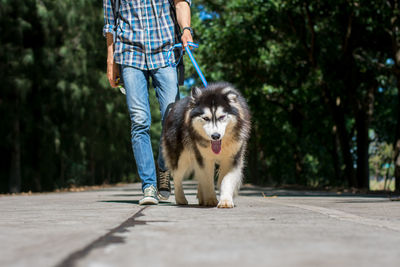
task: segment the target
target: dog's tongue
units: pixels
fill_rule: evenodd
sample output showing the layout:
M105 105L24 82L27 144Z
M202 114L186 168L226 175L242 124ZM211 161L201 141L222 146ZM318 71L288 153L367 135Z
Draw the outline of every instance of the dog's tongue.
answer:
M221 140L217 140L219 141L211 141L211 146L212 150L215 154L219 154L221 150Z

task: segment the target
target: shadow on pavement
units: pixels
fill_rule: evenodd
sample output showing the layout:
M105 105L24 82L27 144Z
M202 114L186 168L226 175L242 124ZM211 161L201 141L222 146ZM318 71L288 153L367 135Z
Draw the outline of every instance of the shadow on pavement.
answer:
M307 189L292 189L268 187L261 187L250 185L246 185L241 187L239 194L245 196L250 196L268 195L272 195L294 197L298 196L305 197L303 196L316 197L357 197L380 198L385 197L396 196L397 194L393 192L385 192L381 191L377 192L369 191L371 192L352 192L334 191L330 191Z
M130 204L134 204L138 205L139 204L139 200L109 200L105 201L100 201L98 202L109 203L117 203Z
M158 205L159 206L174 206L180 208L205 208L203 209L214 208L212 207L200 206L197 204L179 205L175 204L174 202L166 201L160 201ZM105 201L100 201L98 202L109 203L115 203L130 204L139 205L139 200L109 200Z
M374 195L364 194L339 194L327 192L312 192L304 191L306 192L298 191L290 191L286 192L277 190L277 191L272 190L266 191L261 191L263 190L249 192L246 190L241 191L243 190L239 191L239 196L243 196L264 197L271 197L275 196L280 197L333 197L338 198L336 197L343 198L349 197L372 198L388 198L391 196L389 195L378 195L372 194Z
M117 203L128 204L132 204L139 205L139 200L105 200L103 201L99 201L97 202L110 203ZM164 206L175 206L177 205L169 201L164 201L160 200L159 205ZM150 204L149 206L151 206Z
M118 226L111 230L107 233L83 248L79 250L72 253L63 260L63 261L56 265L56 267L66 267L75 266L77 262L81 259L86 257L91 251L98 248L105 247L111 244L120 243L125 243L125 237L116 234L120 233L124 233L128 231L128 229L137 225L145 225L149 222L169 222L167 221L152 221L138 220L136 219L145 215L141 214L146 207L144 207L141 209L132 216Z
M143 193L139 193L135 194L114 194L110 196L117 197L139 197L143 196Z
M176 207L181 208L191 208L206 209L213 209L216 207L202 206L201 206L197 204L189 204L187 205L176 205Z
M136 194L114 194L110 196L117 197L142 197L143 195L143 193L140 193ZM191 192L187 193L185 191L185 195L189 196L192 195L197 195L197 193L189 193ZM191 189L184 188L184 190L189 190ZM197 191L197 188L196 189Z

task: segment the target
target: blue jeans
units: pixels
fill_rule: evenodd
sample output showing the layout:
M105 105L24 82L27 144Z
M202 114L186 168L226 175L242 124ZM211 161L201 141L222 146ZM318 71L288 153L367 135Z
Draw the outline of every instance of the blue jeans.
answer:
M159 104L162 118L163 119L168 105L179 99L179 91L176 68L170 67L166 67L153 70L142 70L126 65L121 65L121 76L123 80L126 93L127 104L131 121L131 138L133 151L139 176L142 182L142 190L151 185L157 187L156 171L151 143L150 134L151 117L149 101L149 77L151 77ZM161 145L160 143L158 162L159 169L165 171L166 169L164 160L161 151Z

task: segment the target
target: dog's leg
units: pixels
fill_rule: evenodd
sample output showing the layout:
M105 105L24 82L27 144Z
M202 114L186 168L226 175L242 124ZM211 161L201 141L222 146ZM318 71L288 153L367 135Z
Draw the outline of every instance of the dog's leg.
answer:
M181 170L176 170L173 174L174 185L174 189L176 204L181 205L187 205L188 203L187 199L185 197L182 184L183 177L184 179L185 172Z
M203 195L202 193L200 184L198 185L198 189L197 196L199 205L202 206L205 204L204 201Z
M221 164L220 169L218 184L220 187L220 200L218 204L218 208L234 208L233 197L234 195L240 187L242 176L243 161L239 159L239 161L235 167L231 162L226 161Z
M199 205L209 206L213 207L217 206L218 201L216 197L214 182L214 162L205 162L204 166L200 167L198 165L195 171L195 176L198 180L199 181L199 185L198 196L200 196L199 201Z
M213 181L209 181L212 179L208 179L208 181L205 181L199 184L200 191L199 193L203 196L199 198L199 205L213 207L217 206L218 202L217 198L216 197L215 189Z

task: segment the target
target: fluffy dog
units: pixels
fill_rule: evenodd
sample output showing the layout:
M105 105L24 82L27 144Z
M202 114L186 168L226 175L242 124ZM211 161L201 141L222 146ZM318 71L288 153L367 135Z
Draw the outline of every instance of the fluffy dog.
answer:
M234 208L233 197L241 185L244 157L251 126L249 109L244 98L230 83L213 83L204 88L192 88L190 96L176 102L171 108L164 122L162 141L162 149L166 164L169 169L174 180L175 190L175 197L177 205L184 205L188 204L182 188L182 180L193 173L195 178L199 182L197 194L199 205L210 206L217 206L221 208ZM218 180L217 184L220 189L220 201L217 200L214 184L215 165L219 166Z

